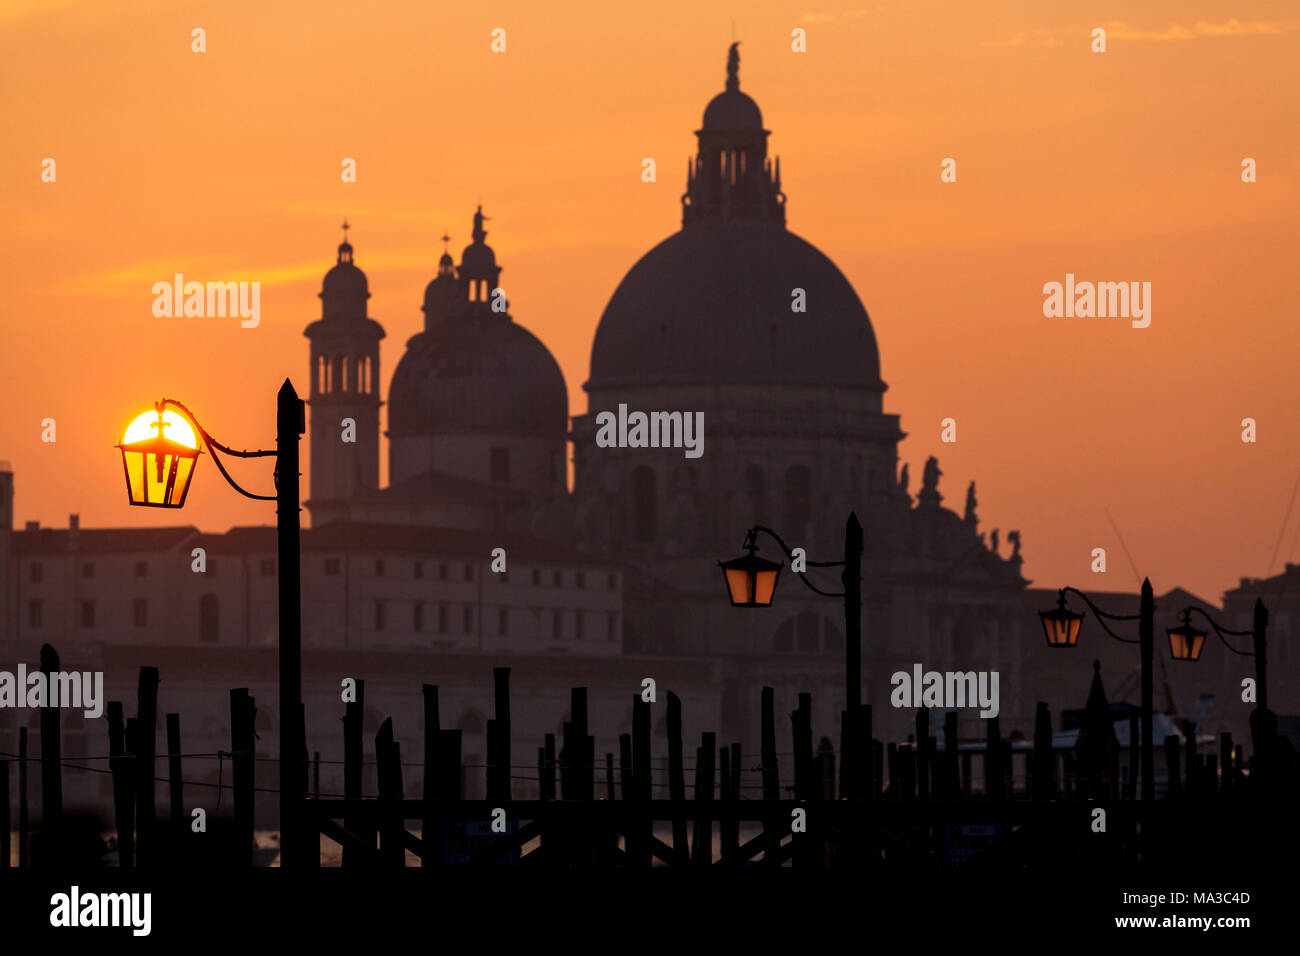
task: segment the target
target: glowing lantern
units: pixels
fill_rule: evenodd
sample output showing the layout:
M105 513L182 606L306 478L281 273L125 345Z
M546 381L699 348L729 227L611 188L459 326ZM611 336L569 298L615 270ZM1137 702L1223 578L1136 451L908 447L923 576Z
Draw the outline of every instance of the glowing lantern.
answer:
M200 452L194 426L176 411L159 409L141 414L128 426L120 444L130 503L134 506L179 508L183 506Z
M754 553L755 548L751 546L747 555L725 562L717 562L722 570L732 605L736 607L767 607L771 605L777 580L782 564L761 558Z

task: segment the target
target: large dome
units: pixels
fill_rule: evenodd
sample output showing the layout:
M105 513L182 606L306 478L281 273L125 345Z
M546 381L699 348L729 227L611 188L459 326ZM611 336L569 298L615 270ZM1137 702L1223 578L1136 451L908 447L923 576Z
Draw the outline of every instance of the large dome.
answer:
M503 315L491 314L461 318L440 324L431 331L413 336L394 372L389 393L389 434L393 435L469 433L504 433L563 438L567 428L567 391L560 368L546 347L533 335Z
M724 223L698 223L664 240L637 262L616 289L603 314L593 341L589 390L612 387L670 384L808 384L882 390L876 340L866 311L848 280L823 253L779 224L758 220ZM805 290L806 312L792 312L795 288Z

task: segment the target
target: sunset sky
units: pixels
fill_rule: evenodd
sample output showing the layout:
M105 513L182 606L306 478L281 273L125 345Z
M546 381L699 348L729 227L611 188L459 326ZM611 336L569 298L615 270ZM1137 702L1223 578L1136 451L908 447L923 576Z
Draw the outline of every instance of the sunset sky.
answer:
M212 530L275 521L272 506L239 498L205 461L182 513L128 508L115 443L132 417L163 395L183 400L219 440L236 447L273 447L275 390L287 374L307 393L307 324L320 316L318 293L348 217L358 265L369 275L371 315L383 323L382 387L422 318L419 307L448 230L458 259L481 201L515 319L548 344L567 377L573 414L584 410L590 344L603 307L622 276L647 249L680 227L680 196L704 105L722 89L732 27L741 43L741 88L758 101L782 168L790 229L821 248L849 278L870 313L880 347L886 410L901 415L915 492L926 455L938 454L946 503L960 511L968 481L976 479L982 530L1022 530L1025 574L1039 586L1137 587L1110 519L1158 593L1180 585L1215 601L1242 577L1272 572L1300 558L1300 503L1282 526L1300 468L1300 379L1295 326L1300 254L1300 11L1293 2L1007 3L834 1L482 3L5 0L0 6L0 214L4 289L0 453L15 469L17 520L64 526L73 511L87 527L172 523ZM155 319L150 286L179 272L196 281L261 281L261 326L242 330L237 319ZM1126 319L1044 318L1042 286L1070 272L1079 279L1152 282L1152 326L1135 330ZM253 491L272 492L270 467L255 461L234 471ZM1092 548L1108 549L1108 574L1088 573ZM942 418L957 419L958 443L940 443ZM1089 52L1092 28L1108 30L1107 53ZM942 158L956 158L958 182L940 183ZM342 158L357 159L358 183L340 181ZM206 29L207 53L191 53L191 28ZM642 158L657 159L658 182L641 182ZM1242 158L1257 160L1258 183L1241 182ZM1258 443L1240 441L1244 417L1258 421ZM40 182L43 158L57 160L57 183ZM490 52L492 28L506 29L506 53ZM793 28L807 30L807 53L791 52ZM56 419L57 442L41 442L42 419Z

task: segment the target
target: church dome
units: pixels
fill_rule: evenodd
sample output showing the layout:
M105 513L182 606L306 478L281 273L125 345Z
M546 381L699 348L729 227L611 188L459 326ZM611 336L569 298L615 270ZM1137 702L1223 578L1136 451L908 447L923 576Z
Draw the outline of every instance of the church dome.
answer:
M703 131L739 131L762 130L762 121L761 112L756 102L746 94L737 90L726 90L713 98L705 109L702 126Z
M547 348L532 334L503 315L481 314L455 318L413 337L394 372L389 393L389 433L394 436L463 433L504 433L563 439L568 423L567 389L560 368Z
M605 308L593 341L588 390L610 387L671 384L805 384L883 390L876 340L866 311L850 283L829 258L775 221L698 222L655 245L625 276ZM795 289L804 289L806 312L791 312Z
M326 318L351 317L366 317L366 302L370 296L367 277L353 262L353 248L346 238L346 231L349 227L344 223L345 240L339 245L336 265L325 274L320 295L323 306L322 315Z

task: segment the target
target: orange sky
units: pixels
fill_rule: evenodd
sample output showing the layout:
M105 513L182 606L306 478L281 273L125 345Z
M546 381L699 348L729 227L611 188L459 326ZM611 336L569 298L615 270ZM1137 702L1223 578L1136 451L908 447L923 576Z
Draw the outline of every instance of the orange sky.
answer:
M595 323L621 276L647 248L679 227L685 166L705 102L722 88L732 18L742 43L741 87L758 100L782 167L790 228L822 249L851 279L872 317L881 350L887 410L901 414L915 491L926 455L939 455L946 503L960 510L967 482L976 479L983 529L1022 530L1027 575L1039 585L1126 589L1136 584L1106 512L1159 592L1178 584L1214 600L1240 576L1265 574L1300 465L1295 319L1300 158L1300 13L1291 2L1126 4L785 2L628 4L241 2L6 0L0 8L0 167L4 290L0 452L16 469L17 518L64 526L71 511L88 526L189 522L210 530L275 520L270 506L238 498L208 464L182 513L127 508L115 442L129 418L162 395L183 399L217 438L237 447L272 445L275 390L287 373L306 392L306 324L319 316L319 279L332 263L344 215L372 290L371 314L384 324L383 385L419 323L421 297L448 229L459 251L481 200L515 319L544 339L560 362L578 413ZM1143 331L1120 319L1044 319L1041 286L1070 272L1082 279L1151 281L1154 321ZM263 318L256 330L229 319L154 319L150 286L178 271L195 280L260 280ZM1273 569L1300 558L1300 506L1295 509ZM236 465L248 486L271 492L269 467ZM1109 574L1088 573L1091 548L1108 548ZM940 419L958 420L958 443L940 444ZM958 183L940 184L939 161L957 159ZM1258 420L1258 444L1240 442L1240 419ZM1106 26L1109 51L1091 54L1089 32ZM340 182L340 160L356 157L359 182ZM1258 160L1258 183L1240 182L1242 157ZM658 183L640 181L642 157L658 160ZM807 29L807 54L790 52L792 28ZM190 52L190 30L207 29L207 53ZM507 52L490 52L491 28L507 29ZM42 158L56 158L58 182L40 182ZM57 420L57 442L41 443L41 419Z

